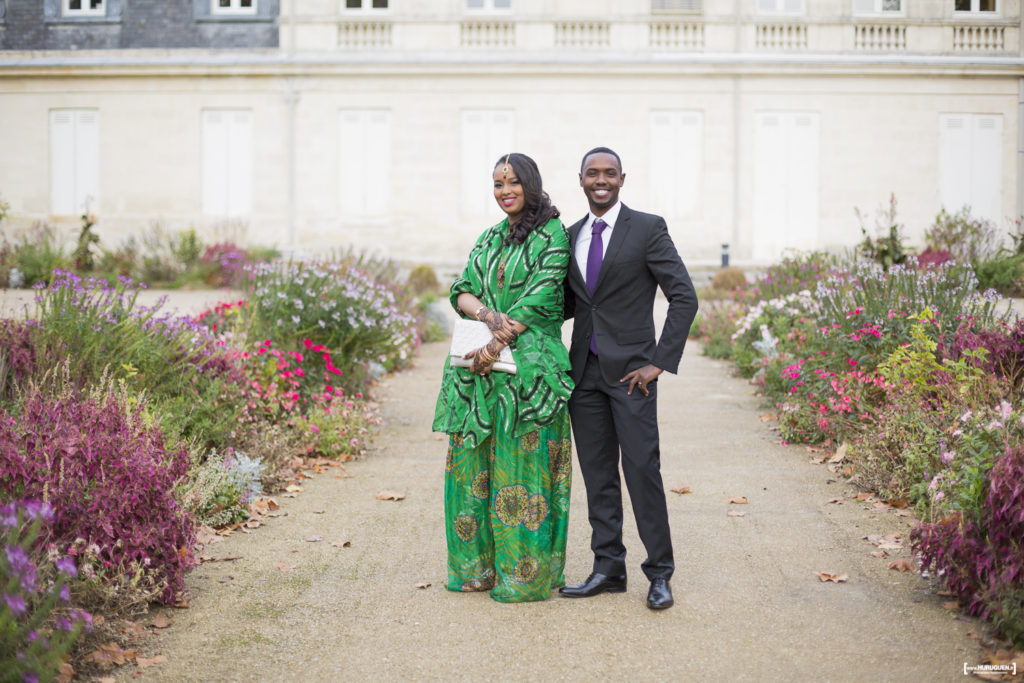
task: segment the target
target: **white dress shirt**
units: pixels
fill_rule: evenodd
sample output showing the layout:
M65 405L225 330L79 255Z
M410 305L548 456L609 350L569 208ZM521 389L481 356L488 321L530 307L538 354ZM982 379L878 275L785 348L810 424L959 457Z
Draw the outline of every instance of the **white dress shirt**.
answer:
M601 233L602 244L603 248L602 255L602 261L607 251L611 236L621 209L621 202L617 201L604 215L599 217L590 212L588 218L578 233L575 248L575 257L581 273L586 280L588 255L592 236L593 223L600 217L607 225Z

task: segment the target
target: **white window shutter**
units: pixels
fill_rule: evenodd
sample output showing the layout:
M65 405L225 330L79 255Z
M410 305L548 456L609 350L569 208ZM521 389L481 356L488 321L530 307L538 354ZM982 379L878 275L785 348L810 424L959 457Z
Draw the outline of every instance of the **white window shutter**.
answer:
M674 130L671 112L653 112L651 116L650 145L651 162L650 175L651 201L652 210L657 214L670 217L674 215L673 188L676 183L673 160L673 154L675 147Z
M974 216L987 219L998 224L1002 223L1002 119L1002 115L974 115L973 122L971 160L971 197Z
M853 4L855 13L870 13L874 11L875 7L875 0L854 0Z
M487 191L491 184L486 176L487 160L490 151L487 144L487 128L484 111L463 111L461 133L461 162L463 207L466 214L474 216L487 212L481 200L481 193L485 200L488 196Z
M677 154L677 162L675 215L680 216L692 216L698 212L703 163L703 114L699 112L681 112L678 117L676 146Z
M339 115L339 206L343 214L360 214L364 212L367 189L366 174L363 165L366 154L366 141L364 112L355 110L342 110Z
M753 257L762 260L775 258L778 254L788 218L787 203L788 197L787 130L778 113L756 113L755 121L753 221Z
M245 110L230 111L230 124L228 128L228 150L227 164L228 172L227 215L231 217L248 216L252 211L253 185L252 112Z
M56 215L75 215L75 112L70 110L50 110L50 119L51 212Z
M971 139L972 117L968 114L947 114L940 116L940 205L948 211L953 212L959 211L963 206L972 204L972 166Z
M391 119L390 112L386 110L375 110L368 112L368 117L365 136L367 143L365 158L365 175L368 185L365 190L366 200L365 210L369 213L380 214L387 212L390 200L391 133Z
M76 214L91 211L99 211L99 113L94 110L83 110L77 112L75 124L75 186L74 209Z
M805 250L816 246L818 239L819 189L819 116L815 113L799 113L792 116L789 137L787 203L788 225L782 245L783 249Z
M204 110L202 114L202 197L203 213L210 216L226 216L228 212L228 141L226 113L219 110Z

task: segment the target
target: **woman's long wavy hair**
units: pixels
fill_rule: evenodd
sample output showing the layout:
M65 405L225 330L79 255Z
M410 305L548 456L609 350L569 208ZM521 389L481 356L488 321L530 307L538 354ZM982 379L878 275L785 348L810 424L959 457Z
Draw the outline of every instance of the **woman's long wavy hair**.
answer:
M518 220L511 227L510 237L506 237L506 243L522 244L533 230L552 219L560 216L559 210L552 204L549 196L543 189L542 179L536 162L526 154L512 153L508 156L508 161L524 190L524 208ZM504 165L507 157L503 156L495 163L495 168Z

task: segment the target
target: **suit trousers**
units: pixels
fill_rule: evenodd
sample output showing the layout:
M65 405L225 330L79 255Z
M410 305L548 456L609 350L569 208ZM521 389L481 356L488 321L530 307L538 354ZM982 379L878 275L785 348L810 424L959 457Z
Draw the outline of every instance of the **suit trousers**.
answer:
M578 457L586 489L592 536L591 546L595 557L593 571L612 576L625 574L625 547L622 542L623 507L619 472L620 450L622 471L630 497L640 537L648 553L641 567L648 579L670 578L674 570L673 554L664 489L660 469L660 453L657 417L657 380L648 385L649 396L645 396L637 387L627 396L628 383L607 383L602 376L597 356L589 352L583 374L570 399L569 408Z

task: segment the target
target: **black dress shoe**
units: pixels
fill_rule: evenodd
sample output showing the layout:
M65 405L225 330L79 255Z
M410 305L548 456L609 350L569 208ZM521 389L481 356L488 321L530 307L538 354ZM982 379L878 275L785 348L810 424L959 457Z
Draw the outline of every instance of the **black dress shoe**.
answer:
M615 576L608 576L600 573L594 572L582 583L572 586L565 586L559 589L559 593L565 597L576 598L591 597L603 592L616 593L625 592L627 584L625 575Z
M667 579L660 578L656 578L651 581L651 585L647 597L647 606L651 609L657 610L671 608L674 603L673 597Z

